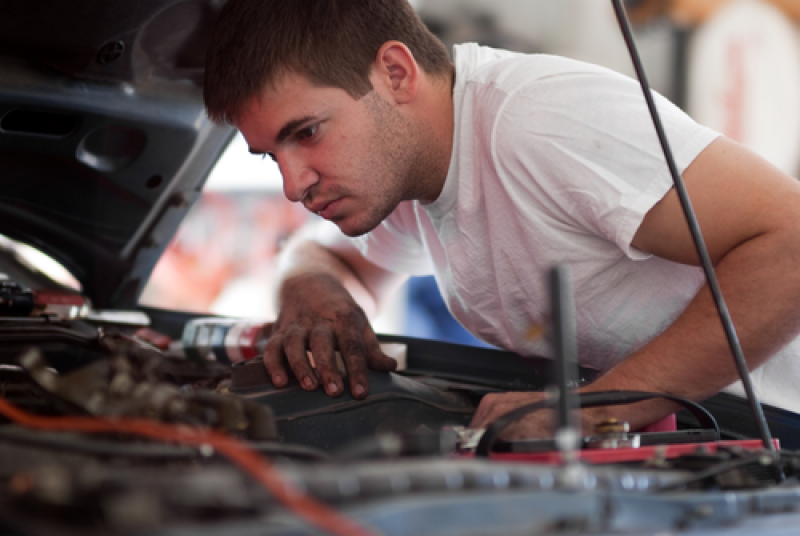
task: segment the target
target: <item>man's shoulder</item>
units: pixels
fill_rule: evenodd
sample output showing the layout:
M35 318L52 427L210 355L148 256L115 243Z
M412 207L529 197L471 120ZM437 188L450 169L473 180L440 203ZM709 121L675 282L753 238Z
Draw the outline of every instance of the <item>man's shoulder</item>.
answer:
M559 76L582 75L586 74L597 75L617 76L615 73L601 66L562 56L543 53L522 53L478 45L473 42L454 46L454 61L456 68L456 84L464 86L472 84L487 84L494 88L511 91L515 88L529 84L540 80Z

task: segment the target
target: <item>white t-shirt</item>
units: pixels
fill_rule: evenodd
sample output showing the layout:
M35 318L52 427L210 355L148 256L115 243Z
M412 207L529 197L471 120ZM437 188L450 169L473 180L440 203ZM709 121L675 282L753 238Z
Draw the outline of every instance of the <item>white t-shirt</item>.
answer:
M703 270L644 254L630 244L646 213L674 186L638 81L601 67L550 55L526 55L467 44L455 47L455 136L450 168L440 197L434 203L404 202L375 230L352 241L366 257L383 268L412 275L433 274L451 314L479 339L524 355L553 355L547 338L531 338L532 326L546 325L550 309L547 273L557 263L569 266L573 278L579 361L605 371L670 326L704 282ZM654 95L678 169L682 172L719 134L698 124L660 95ZM790 392L778 396L758 372L753 381L764 401L787 408Z

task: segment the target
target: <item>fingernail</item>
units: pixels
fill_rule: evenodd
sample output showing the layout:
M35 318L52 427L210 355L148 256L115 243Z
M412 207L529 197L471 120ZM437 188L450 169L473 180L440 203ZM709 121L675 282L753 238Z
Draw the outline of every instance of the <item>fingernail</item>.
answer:
M284 380L282 376L280 375L277 375L273 376L273 384L278 385L282 385Z
M313 383L309 376L305 376L302 382L305 389L310 389L313 387Z
M362 396L366 391L365 389L362 385L358 384L353 388L353 395L356 397Z
M330 382L327 387L327 390L329 394L335 394L338 392L338 388L336 384L332 382Z

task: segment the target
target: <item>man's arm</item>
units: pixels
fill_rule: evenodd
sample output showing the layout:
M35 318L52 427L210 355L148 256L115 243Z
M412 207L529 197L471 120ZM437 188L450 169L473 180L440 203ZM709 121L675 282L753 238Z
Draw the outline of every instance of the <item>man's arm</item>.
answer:
M368 321L379 310L381 303L405 281L406 277L386 271L363 258L355 248L340 247L329 249L310 239L301 232L290 240L281 254L279 265L278 315L265 350L264 362L276 386L283 387L288 383L290 369L305 390L315 390L321 382L328 395L340 395L344 389L343 380L337 364L334 352L339 352L347 370L351 394L357 398L364 398L368 392L367 369L390 371L396 367L396 362L381 351L378 340ZM307 357L307 350L311 350L318 375L314 374Z
M704 150L683 174L684 180L750 369L756 368L800 332L800 224L800 184L743 147L721 137ZM674 323L652 341L620 363L582 392L623 389L668 393L700 401L738 379L735 365L708 287L704 286ZM698 265L699 261L677 194L673 189L649 211L634 238L633 245L639 249L676 262ZM673 412L675 408L670 402L654 401L635 405L583 410L584 432L591 432L595 424L610 416L629 422L634 430ZM539 394L511 393L486 397L473 420L472 426L484 426L512 408L540 398ZM521 422L509 433L510 438L549 435L545 417L535 415Z

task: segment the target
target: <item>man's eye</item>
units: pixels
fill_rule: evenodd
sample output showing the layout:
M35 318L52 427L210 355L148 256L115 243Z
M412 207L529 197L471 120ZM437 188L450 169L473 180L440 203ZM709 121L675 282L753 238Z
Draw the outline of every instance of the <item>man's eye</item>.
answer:
M312 126L306 127L298 131L295 136L298 141L306 140L312 138L317 131L318 125L314 125Z

